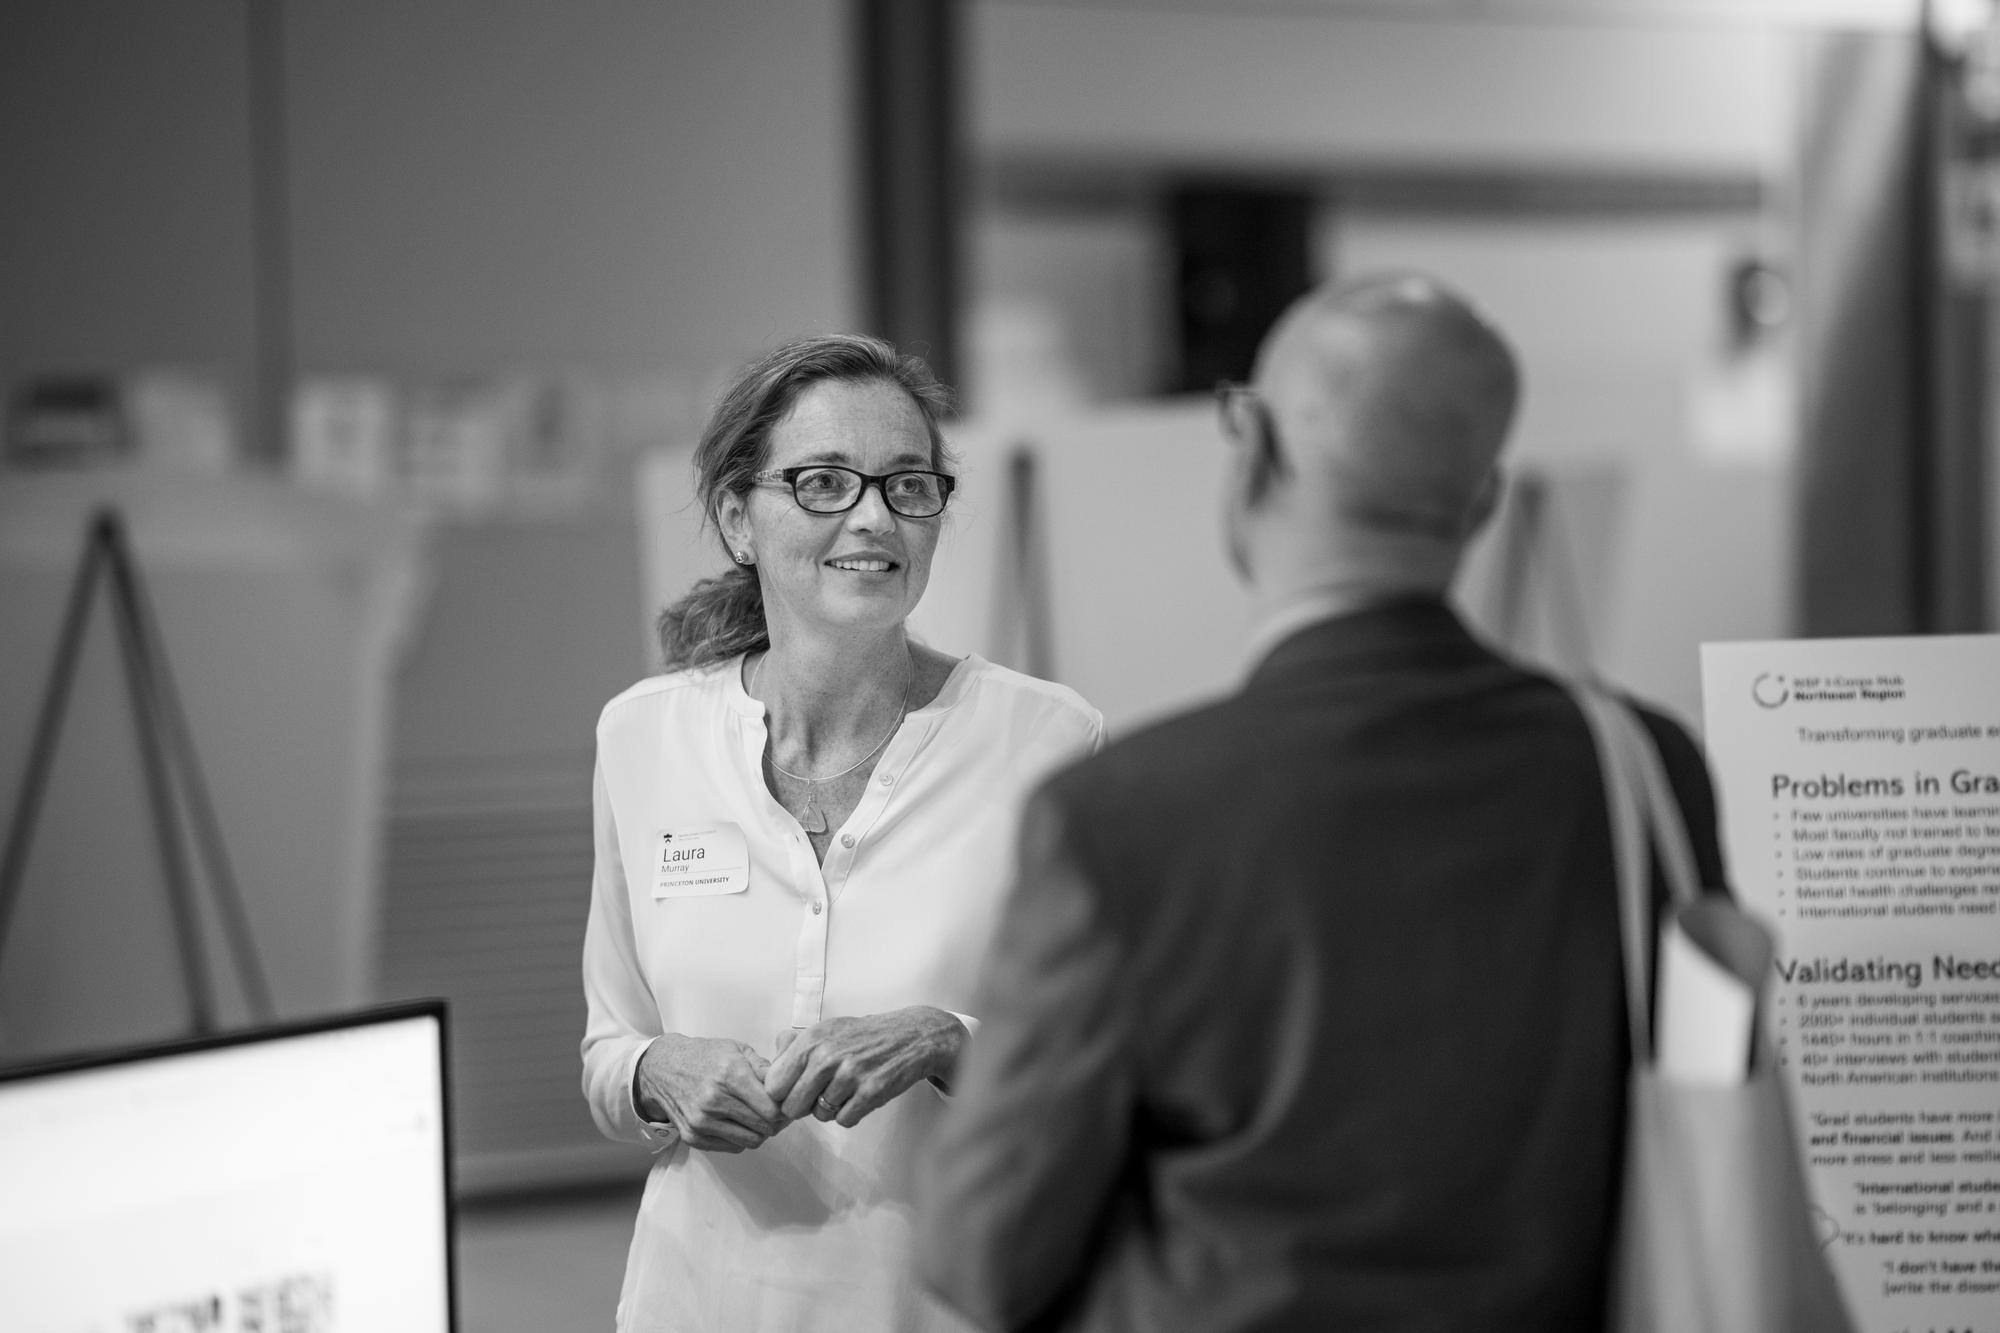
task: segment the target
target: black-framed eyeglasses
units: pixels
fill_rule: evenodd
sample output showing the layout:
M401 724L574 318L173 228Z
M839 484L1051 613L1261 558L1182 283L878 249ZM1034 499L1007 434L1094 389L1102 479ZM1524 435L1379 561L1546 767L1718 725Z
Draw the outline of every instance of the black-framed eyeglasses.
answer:
M788 485L797 504L806 511L819 514L839 514L857 506L867 486L875 485L892 513L911 518L930 518L943 512L955 488L955 477L931 470L904 470L883 474L867 474L839 465L812 464L759 471L752 475L756 482Z

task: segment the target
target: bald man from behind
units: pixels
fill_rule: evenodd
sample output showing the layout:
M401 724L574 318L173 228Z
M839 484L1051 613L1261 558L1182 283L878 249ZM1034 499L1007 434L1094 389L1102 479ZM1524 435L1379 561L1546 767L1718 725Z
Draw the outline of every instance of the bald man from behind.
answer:
M1251 592L1261 626L1240 693L1136 733L1049 780L1024 815L1018 877L984 981L983 1021L921 1180L920 1268L935 1292L981 1327L1003 1329L1497 1333L1601 1327L1620 1157L1627 1048L1609 826L1590 731L1561 685L1480 642L1445 602L1467 542L1493 509L1520 377L1506 342L1467 302L1428 278L1389 276L1311 292L1285 314L1260 349L1252 385L1221 388L1227 555ZM1678 724L1643 710L1690 823L1705 882L1721 884L1712 792L1699 752Z

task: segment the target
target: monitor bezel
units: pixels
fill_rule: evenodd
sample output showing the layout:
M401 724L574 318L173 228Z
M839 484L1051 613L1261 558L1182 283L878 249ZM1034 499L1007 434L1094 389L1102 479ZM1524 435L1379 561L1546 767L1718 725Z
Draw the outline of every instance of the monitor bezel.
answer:
M443 1165L447 1328L453 1333L459 1330L456 1182L448 1001L438 997L425 997L191 1036L68 1054L26 1064L0 1066L0 1084L61 1076L119 1066L421 1018L436 1020L439 1046Z

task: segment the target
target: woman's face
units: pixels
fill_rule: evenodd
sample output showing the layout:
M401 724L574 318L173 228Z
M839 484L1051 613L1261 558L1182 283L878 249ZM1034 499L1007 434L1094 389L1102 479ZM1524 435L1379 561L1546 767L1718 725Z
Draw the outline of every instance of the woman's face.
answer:
M718 517L730 549L747 553L760 569L767 617L776 629L780 619L822 630L868 630L900 625L916 606L925 588L942 518L912 519L889 510L877 485L865 486L856 507L839 514L811 513L797 505L787 485L762 482L746 496L725 496ZM870 475L934 467L929 436L918 408L901 389L883 382L823 382L806 389L771 433L765 469L778 469L814 463L837 464Z

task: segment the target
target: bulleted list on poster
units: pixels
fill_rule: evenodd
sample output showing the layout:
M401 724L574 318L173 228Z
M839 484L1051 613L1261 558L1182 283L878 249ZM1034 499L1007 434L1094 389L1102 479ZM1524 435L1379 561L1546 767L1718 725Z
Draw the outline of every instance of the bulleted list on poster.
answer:
M1791 1087L1821 1234L1863 1333L1929 1328L2000 1333L2000 635L1709 644L1702 651L1706 747L1715 776L1732 883L1744 903L1778 931L1768 1023Z

